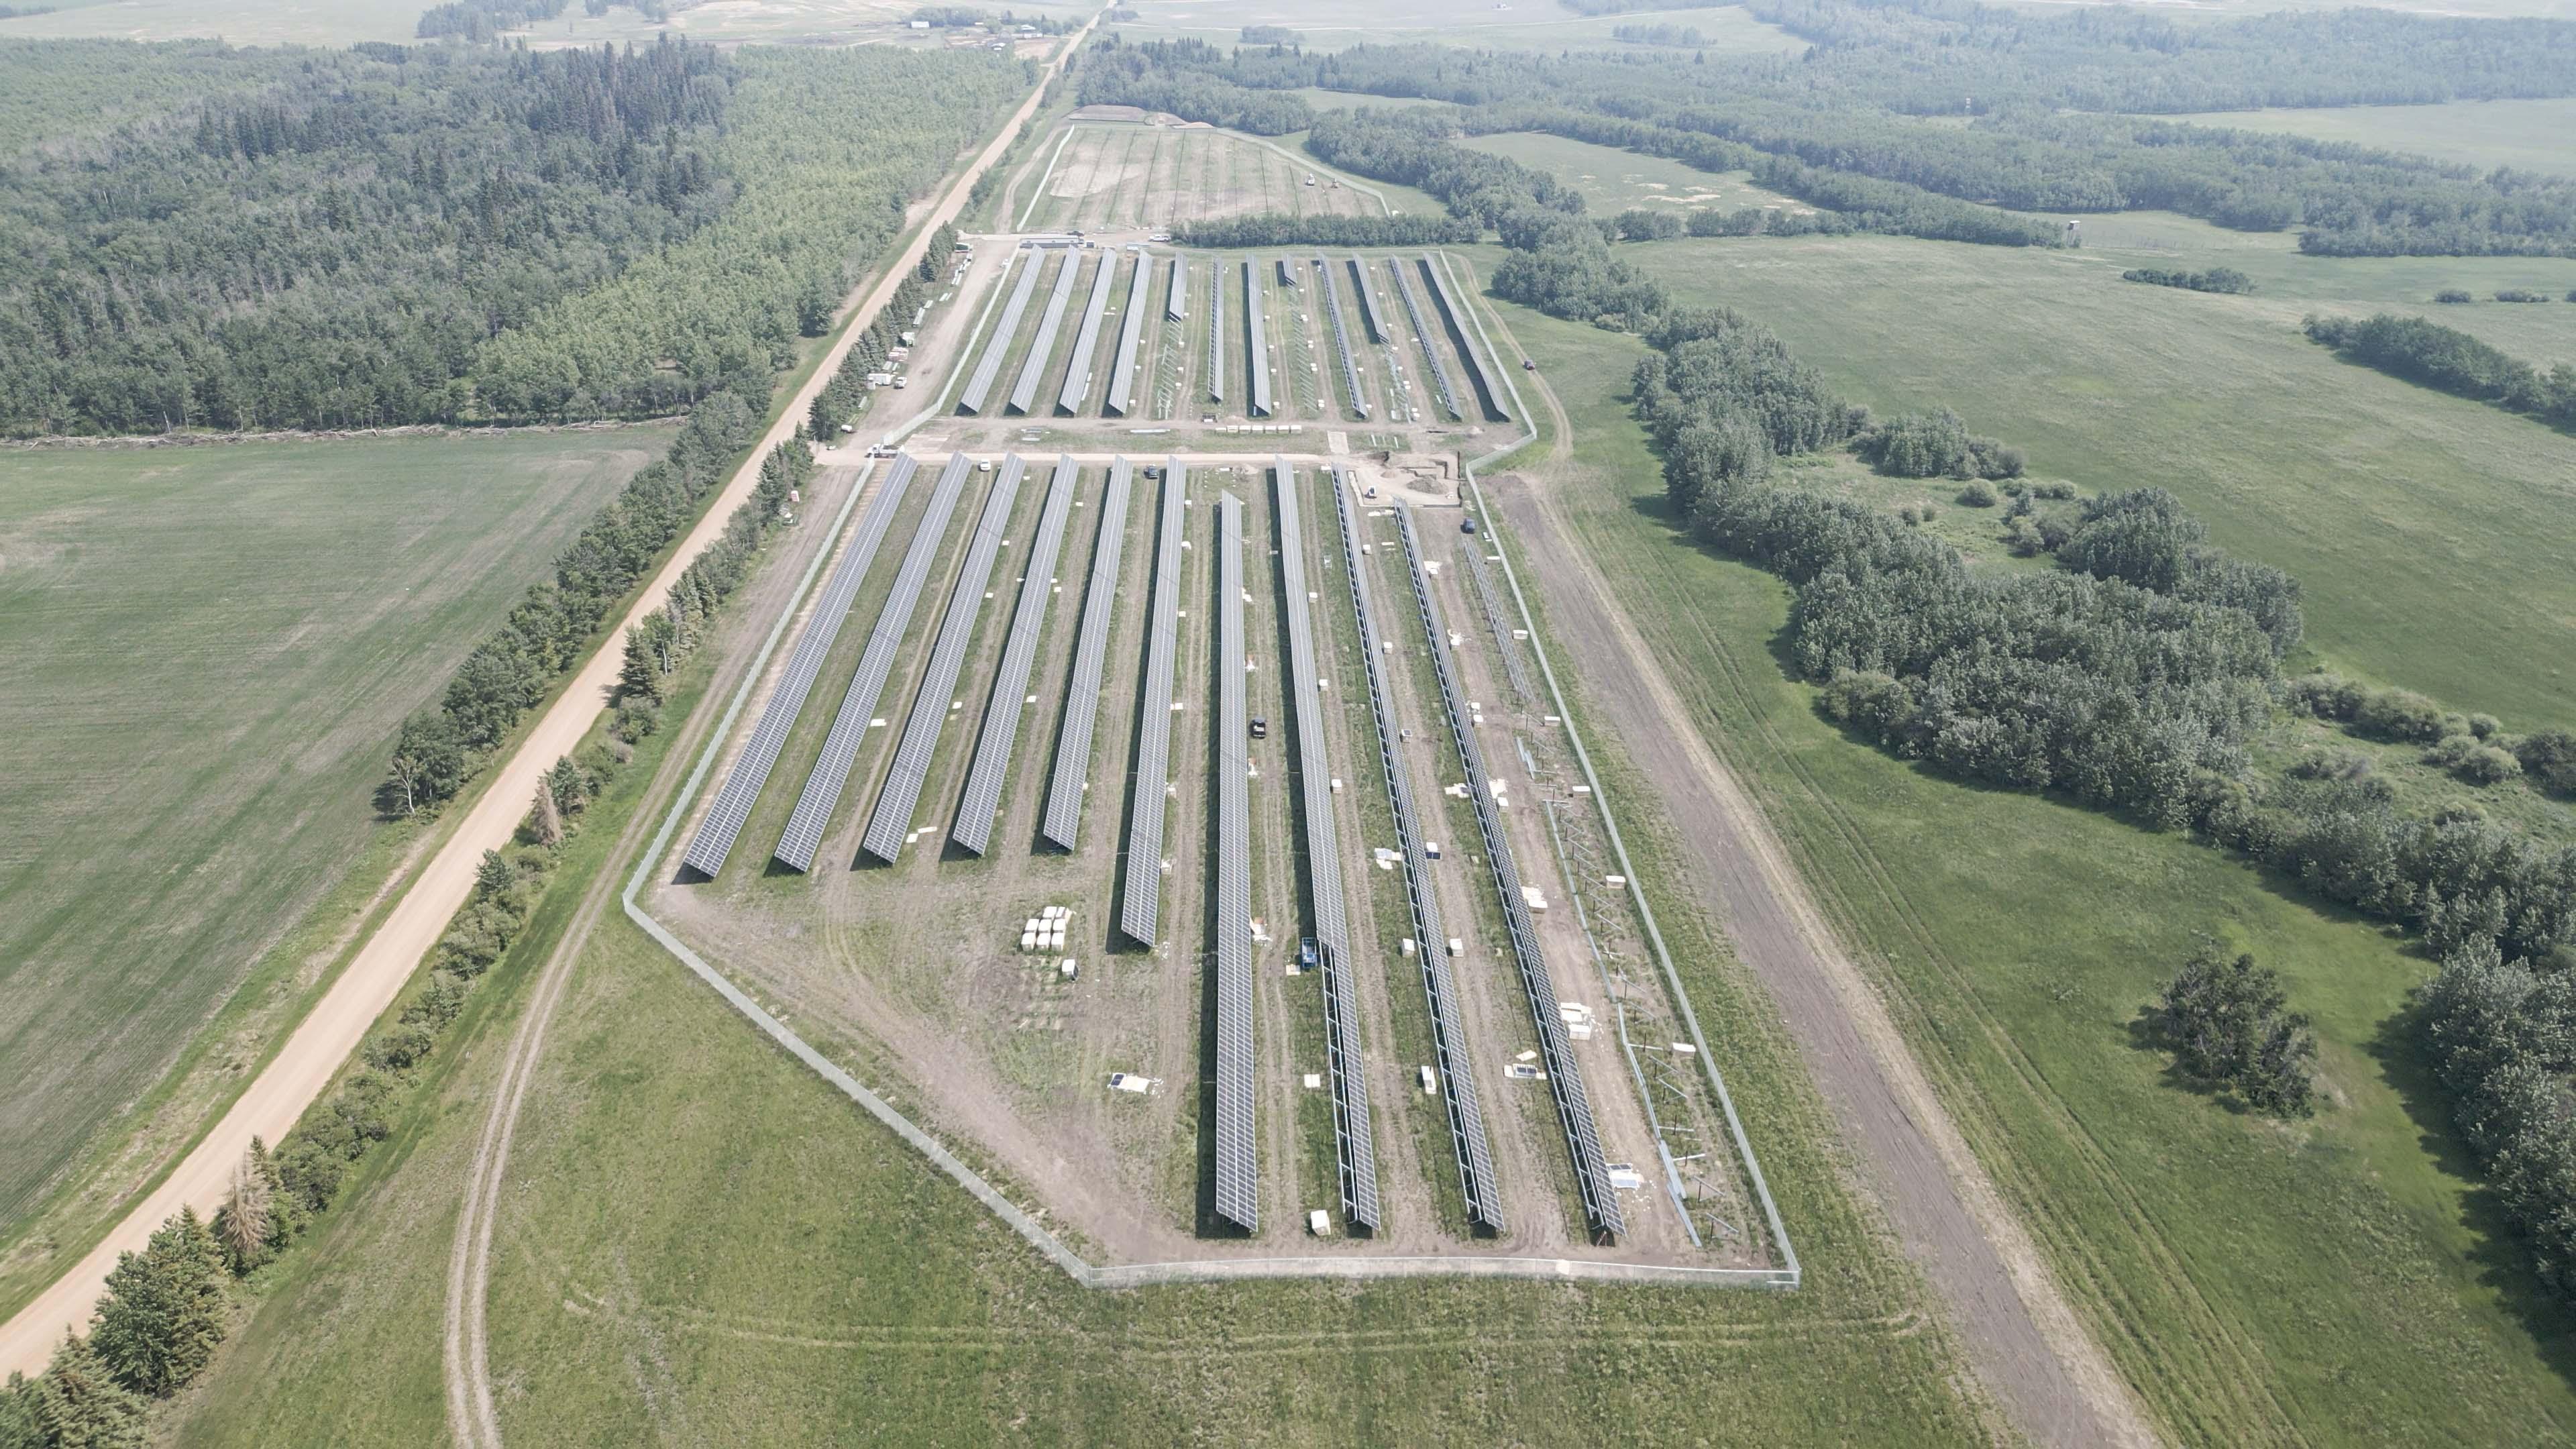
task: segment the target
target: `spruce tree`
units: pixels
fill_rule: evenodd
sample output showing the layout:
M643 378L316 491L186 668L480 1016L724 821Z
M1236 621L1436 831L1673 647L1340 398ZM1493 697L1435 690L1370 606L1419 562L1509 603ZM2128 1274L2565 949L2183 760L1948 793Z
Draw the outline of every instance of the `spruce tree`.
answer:
M90 1343L68 1333L46 1370L27 1390L36 1437L27 1442L53 1449L130 1449L145 1443L144 1404L140 1396L119 1383Z
M90 1345L117 1380L138 1393L160 1396L181 1387L201 1371L223 1334L225 1264L222 1249L206 1223L190 1207L156 1231L141 1254L126 1252L110 1275Z

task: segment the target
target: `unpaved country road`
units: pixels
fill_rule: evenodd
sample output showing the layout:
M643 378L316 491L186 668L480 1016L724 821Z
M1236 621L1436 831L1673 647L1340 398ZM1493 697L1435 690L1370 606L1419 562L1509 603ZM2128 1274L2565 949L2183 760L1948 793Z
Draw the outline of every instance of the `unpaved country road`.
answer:
M157 1226L188 1205L209 1216L218 1205L252 1136L275 1144L295 1124L395 997L470 892L483 851L506 845L532 799L541 773L575 748L606 703L621 661L624 632L658 606L679 574L718 536L757 483L760 458L795 432L860 330L846 330L684 540L515 751L499 764L459 828L419 873L381 925L279 1052L211 1131L157 1189L138 1202L96 1247L0 1329L0 1373L40 1374L66 1331L85 1328L120 1252L141 1250ZM1043 81L929 212L921 236L958 216L974 181L1000 156L1043 95ZM890 255L882 277L854 309L862 317L884 307L902 278L901 258ZM1051 78L1091 29L1087 24L1045 72Z
M2048 1266L1950 1119L1878 995L1818 911L1761 809L1707 744L1694 717L1588 559L1547 490L1501 475L1482 487L1521 539L1518 562L1535 576L1561 643L1643 777L1658 782L1665 811L1683 838L1694 897L1719 901L1731 942L1780 1008L1812 1078L1833 1110L1909 1255L1923 1268L1980 1377L2024 1436L2045 1446L2154 1445L2159 1441L2143 1408L2066 1299ZM1552 424L1548 463L1571 459L1571 421L1542 375L1526 375Z

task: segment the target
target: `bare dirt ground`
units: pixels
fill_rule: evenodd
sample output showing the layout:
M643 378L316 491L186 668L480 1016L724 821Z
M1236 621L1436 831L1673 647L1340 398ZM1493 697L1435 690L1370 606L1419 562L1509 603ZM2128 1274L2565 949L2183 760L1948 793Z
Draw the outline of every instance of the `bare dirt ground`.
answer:
M1979 1371L2034 1442L2067 1445L2156 1443L2144 1414L2060 1290L2044 1260L1961 1137L1877 995L1817 911L1762 813L1702 738L1697 725L1539 490L1508 475L1486 481L1486 489L1524 543L1520 556L1547 596L1552 626L1641 772L1664 792L1664 810L1683 837L1703 897L1719 904L1736 950L1778 1002L1816 1082L1857 1146L1865 1178L1909 1251L1941 1293Z

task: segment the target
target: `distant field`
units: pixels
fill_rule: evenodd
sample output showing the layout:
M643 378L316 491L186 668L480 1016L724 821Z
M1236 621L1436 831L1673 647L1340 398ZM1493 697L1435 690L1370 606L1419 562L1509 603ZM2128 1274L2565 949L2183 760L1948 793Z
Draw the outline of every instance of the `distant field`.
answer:
M1216 130L1123 124L1072 126L1062 144L1048 143L1039 182L1028 189L1017 225L1020 230L1114 230L1178 224L1262 212L1334 215L1383 215L1385 207L1374 187L1331 171L1291 151L1292 143L1267 143Z
M0 635L14 642L0 712L0 900L0 1058L11 1063L0 1118L0 1233L16 1226L54 1176L155 1081L262 952L331 886L375 828L370 797L396 722L440 688L452 667L625 477L669 443L668 428L600 432L146 449L69 449L0 454Z
M2378 929L2331 911L2200 844L2048 800L1956 783L1851 740L1816 712L1814 689L1785 676L1775 651L1789 601L1776 577L1683 543L1664 520L1658 466L1621 397L1639 342L1505 305L1496 309L1572 414L1576 457L1522 468L1568 519L1588 567L1607 579L1711 745L1745 776L1875 975L1922 1062L2101 1339L2177 1444L2556 1443L2576 1420L2562 1353L2569 1318L2506 1268L2523 1251L2494 1220L2416 1050L2408 994L2430 968ZM2292 564L2307 582L2311 633L2361 639L2418 686L2441 644L2475 655L2465 671L2507 687L2536 671L2486 642L2479 595L2563 584L2537 550L2502 535L2495 495L2564 499L2565 460L2487 481L2404 436L2513 452L2516 435L2445 417L2451 400L2384 391L2297 357L2298 338L2160 318L2154 304L2110 305L2053 286L2051 259L1918 242L1844 241L1829 247L1751 246L1739 271L1712 242L1655 247L1652 265L1695 303L1726 302L1776 326L1841 384L1885 407L1949 402L2057 471L2102 487L2162 483L2223 522L2228 546ZM2313 1121L2278 1128L2177 1086L2134 1030L2139 1011L2203 935L2279 969L2322 1037L2325 1105ZM2344 434L2399 461L2341 484L2315 449ZM2389 636L2376 587L2422 621L2423 638ZM2406 485L2464 505L2386 516ZM2329 396L2300 411L2261 402L2292 387ZM2554 513L2524 525L2554 539L2568 528Z
M1467 148L1503 156L1549 173L1582 193L1592 214L1605 215L1636 206L1667 207L1677 212L1704 209L1734 210L1746 206L1779 206L1811 212L1810 206L1752 184L1748 172L1706 172L1676 161L1541 133L1504 133L1470 138L1460 143Z
M32 0L60 6L55 12L0 21L0 37L101 37L141 40L165 40L186 37L219 37L236 45L344 45L361 41L411 41L421 13L431 7L422 0Z
M2109 251L2047 252L1849 237L1830 241L1677 242L1631 246L1622 252L1695 302L1732 304L1763 320L1853 397L1885 413L1951 404L1976 428L2026 447L2037 470L2096 486L2152 481L2180 494L2230 550L2289 569L2305 585L2311 648L2339 667L2437 694L2455 708L2493 711L2518 729L2576 722L2576 662L2567 649L2576 585L2561 556L2576 526L2576 440L2523 419L2343 363L2297 333L2298 318L2317 304L2295 296L2226 297L2120 282L2117 272L2135 259ZM2352 285L2348 262L2282 258L2290 274ZM2522 311L2576 313L2556 302Z
M2502 166L2576 176L2576 98L2456 102L2438 105L2370 106L2205 113L2158 118L2358 144L2415 153L2489 169Z
M1715 55L1802 51L1807 43L1734 7L1643 11L1592 17L1579 16L1548 0L1410 0L1393 7L1364 0L1319 0L1311 5L1291 6L1256 0L1130 0L1142 18L1116 24L1115 29L1138 40L1191 37L1226 46L1237 44L1242 26L1275 24L1297 31L1306 49L1336 50L1358 45L1423 41L1478 48L1543 50L1622 48L1611 32L1620 25L1666 23L1697 28L1704 34L1701 48Z

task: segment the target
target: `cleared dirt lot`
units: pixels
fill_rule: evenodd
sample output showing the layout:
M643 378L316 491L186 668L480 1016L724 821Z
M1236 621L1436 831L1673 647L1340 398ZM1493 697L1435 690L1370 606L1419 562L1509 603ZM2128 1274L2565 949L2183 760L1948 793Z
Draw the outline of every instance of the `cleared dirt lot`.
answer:
M1026 189L1015 223L1022 231L1113 230L1172 225L1266 212L1357 216L1384 214L1378 194L1271 144L1203 126L1081 122L1068 126L1051 148L1035 185Z

